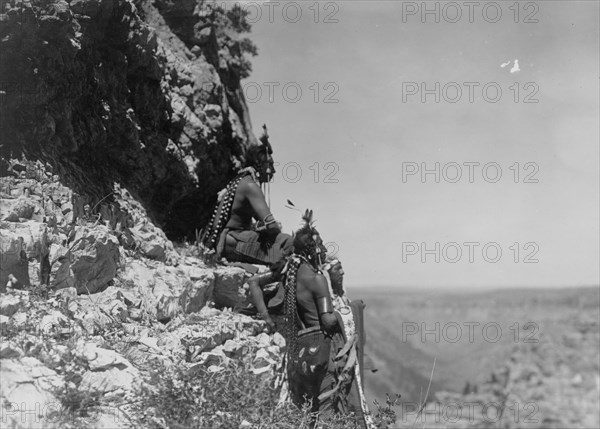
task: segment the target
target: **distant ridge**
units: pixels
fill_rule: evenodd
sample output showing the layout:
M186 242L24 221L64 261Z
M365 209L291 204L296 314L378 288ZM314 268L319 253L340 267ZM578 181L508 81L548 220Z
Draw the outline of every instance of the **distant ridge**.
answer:
M482 294L489 293L520 292L541 292L545 291L552 292L569 292L575 290L589 290L596 289L600 292L600 285L554 286L522 286L524 287L514 286L474 287L448 288L436 286L431 287L411 286L391 286L387 285L379 286L349 285L347 288L351 296L358 297L366 292L370 295L374 293L380 294L409 293L438 293L442 294L465 293L478 293Z

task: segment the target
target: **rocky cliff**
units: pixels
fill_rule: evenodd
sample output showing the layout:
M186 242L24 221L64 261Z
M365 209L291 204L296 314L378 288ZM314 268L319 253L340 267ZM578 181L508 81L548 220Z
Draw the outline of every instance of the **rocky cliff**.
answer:
M76 194L75 215L81 215L86 204L109 221L108 211L114 210L115 185L125 189L145 208L149 217L172 238L194 237L195 231L205 224L216 193L230 178L232 165L242 160L249 146L256 143L240 82L251 71L247 55L256 54L255 46L243 35L249 28L240 9L221 10L204 1L126 0L12 1L1 2L0 29L0 77L2 96L0 133L2 158L17 158L24 155L30 159L43 161Z
M115 190L114 203L130 216L130 224L116 226L89 212L74 220L70 204L74 191L61 183L59 176L47 172L41 161L9 162L11 172L22 171L17 177L3 177L0 189L0 251L2 288L0 292L0 419L2 426L16 428L51 427L176 427L183 422L201 427L239 426L244 418L253 419L233 409L252 404L252 389L260 389L260 395L271 392L265 400L274 409L285 340L280 334L266 335L264 321L237 312L252 309L245 281L248 275L241 267L207 266L198 256L198 248L187 244L174 246L152 222L141 205L125 189ZM239 392L238 401L222 405L220 396L211 398L199 393L198 388L218 392L219 383L241 383L241 379L250 384ZM240 388L230 386L220 394L230 395ZM189 409L199 411L192 417L186 416ZM211 412L204 412L202 407L217 407ZM190 400L187 408L179 402ZM185 390L178 383L188 383Z
M281 415L274 414L284 342L280 334L266 335L263 321L232 311L250 308L244 269L204 264L191 244L174 245L170 239L192 238L209 217L217 191L230 179L233 166L243 162L248 148L256 142L239 81L251 71L247 56L257 52L244 34L250 30L240 9L223 10L204 1L140 1L118 0L26 1L12 0L0 2L0 138L0 355L2 384L0 390L2 427L231 427L281 423ZM289 427L299 427L291 418Z

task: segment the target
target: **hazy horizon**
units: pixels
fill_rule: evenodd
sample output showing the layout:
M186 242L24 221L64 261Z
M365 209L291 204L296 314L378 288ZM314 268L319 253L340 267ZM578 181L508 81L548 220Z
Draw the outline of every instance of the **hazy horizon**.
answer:
M517 291L524 292L529 291L534 292L538 292L546 290L551 291L573 291L573 289L581 289L583 290L596 289L600 290L600 285L576 285L562 286L530 285L526 286L506 285L504 286L500 285L494 286L492 285L479 287L477 286L454 287L450 290L437 286L383 285L373 285L369 286L350 284L345 286L351 299L361 299L365 297L356 295L353 292L367 292L374 289L378 292L437 292L441 292L445 294L460 293L474 293L502 292Z

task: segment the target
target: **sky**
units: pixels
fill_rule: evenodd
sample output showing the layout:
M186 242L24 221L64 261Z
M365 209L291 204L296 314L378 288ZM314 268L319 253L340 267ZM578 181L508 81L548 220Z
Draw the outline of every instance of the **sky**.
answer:
M313 208L321 236L344 263L347 286L441 288L559 287L599 284L599 2L591 1L477 2L471 11L465 2L346 1L328 2L282 2L244 2L253 26L249 36L258 47L251 76L242 82L256 134L267 123L278 169L270 190L271 210L289 234L300 225L300 213L285 207L288 198L300 209ZM433 13L422 14L423 5Z

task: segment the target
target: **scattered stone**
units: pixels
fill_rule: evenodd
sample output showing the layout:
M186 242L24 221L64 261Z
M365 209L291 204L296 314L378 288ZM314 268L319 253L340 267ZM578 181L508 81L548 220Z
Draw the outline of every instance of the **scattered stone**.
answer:
M0 314L9 317L14 315L24 304L20 297L12 294L7 294L9 295L4 295L0 301Z
M129 316L132 320L137 321L139 321L143 319L143 312L141 309L137 308L134 308L129 310Z
M31 218L35 211L41 210L41 208L36 201L23 195L15 199L8 199L2 198L0 201L0 214L2 212L3 220L13 222L19 222L20 219L31 219Z
M80 387L85 390L103 392L111 392L121 389L128 391L133 389L138 385L139 379L139 372L130 362L117 352L99 347L94 343L86 343L81 339L76 345L74 351L75 355L86 360L90 370L84 373Z
M240 344L240 342L232 340L227 340L223 345L223 351L228 357L232 358L236 358L242 355L242 344Z
M51 310L50 313L43 316L38 326L38 332L42 335L49 336L56 332L62 328L66 328L68 333L71 323L64 314L59 311L55 310Z
M68 287L66 288L60 289L55 292L55 298L58 300L66 300L64 301L77 298L77 290L73 287Z
M22 284L27 286L30 282L29 278L28 259L25 250L25 246L23 237L19 236L15 233L11 231L2 230L2 234L0 234L0 259L2 262L0 265L0 292L4 292L11 274Z
M224 368L220 366L216 365L212 365L207 368L208 373L209 372L214 373L222 371Z
M10 319L8 316L1 314L0 315L0 332L2 332L3 333Z
M265 333L262 333L255 337L255 341L256 341L259 348L264 348L268 347L271 343L271 339L269 335Z
M273 335L272 341L274 345L278 346L280 349L284 349L286 344L285 338L278 332L275 332Z
M119 244L117 238L104 226L98 225L92 228L81 226L77 227L68 253L56 277L54 287L58 289L65 287L75 287L79 293L93 293L102 289L116 276L119 259Z
M271 356L269 352L265 349L258 349L258 350L254 359L255 368L260 368L266 366L275 366L277 363Z
M167 249L167 244L168 240L163 236L157 233L156 228L150 224L146 224L144 225L138 225L130 229L132 235L136 244L137 248L145 257L159 261L163 261L166 259Z
M0 398L2 398L2 427L19 428L43 428L51 426L49 416L51 411L56 410L57 398L50 391L53 385L61 386L60 379L55 372L44 367L37 359L31 358L22 358L22 360L4 359L0 368ZM46 369L47 371L40 370L40 366Z
M1 343L0 344L0 359L4 359L19 358L23 355L23 351L18 347L14 345L3 342Z

